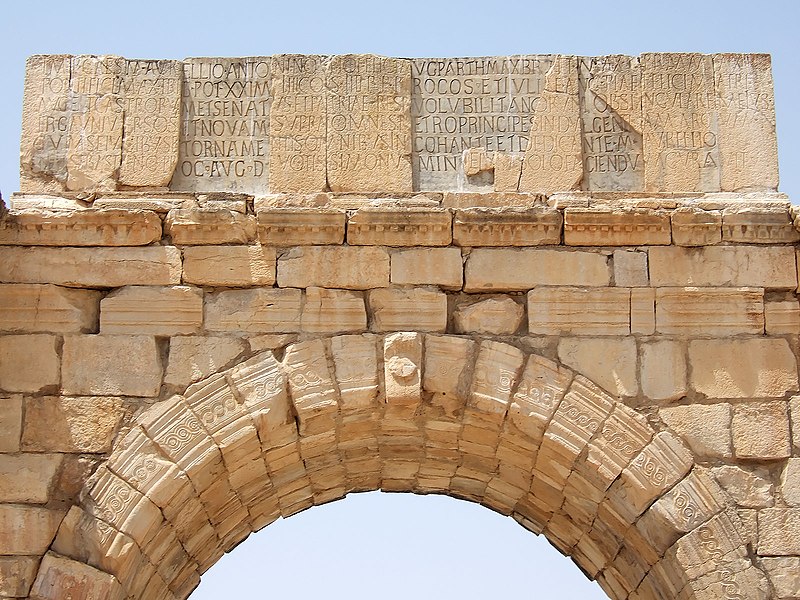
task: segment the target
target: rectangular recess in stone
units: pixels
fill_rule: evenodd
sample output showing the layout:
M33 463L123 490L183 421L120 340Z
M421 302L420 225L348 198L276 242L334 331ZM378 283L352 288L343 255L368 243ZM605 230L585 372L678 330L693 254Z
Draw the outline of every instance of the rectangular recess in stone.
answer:
M549 55L527 55L523 56L459 58L425 58L412 60L412 85L413 169L415 190L452 190L493 191L492 179L481 179L481 175L470 177L465 172L464 153L471 148L481 148L487 153L502 153L521 158L526 148L531 131L534 112L545 88L545 77L555 58Z
M183 62L182 116L178 163L170 185L170 189L181 191L267 193L269 176L270 76L270 57L251 57L247 58L190 58Z

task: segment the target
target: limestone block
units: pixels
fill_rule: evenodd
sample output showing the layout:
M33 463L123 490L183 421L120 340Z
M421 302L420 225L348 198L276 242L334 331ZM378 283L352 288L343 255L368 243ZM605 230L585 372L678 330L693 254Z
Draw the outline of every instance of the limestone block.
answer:
M777 597L782 598L790 598L800 596L800 578L797 577L797 573L800 572L800 557L762 557L759 562L768 576L775 590Z
M623 338L594 338L566 337L559 340L558 351L559 360L567 366L588 378L614 395L633 396L639 394L636 373L637 356L635 340L629 337Z
M87 332L95 329L97 321L100 293L89 290L77 290L49 285L25 284L0 284L0 331L11 332L50 332L54 333Z
M550 288L542 287L531 290L527 295L528 313L528 329L531 334L558 335L563 333L570 334L601 335L626 335L630 333L630 290L619 288L574 288L562 287Z
M205 58L190 58L183 61L182 117L178 161L170 186L171 190L190 191L220 191L254 193L265 193L269 190L270 118L270 57L223 58L209 57ZM226 103L216 108L220 98Z
M415 332L401 332L387 335L384 341L384 353L385 401L389 407L412 407L418 405L421 401L423 336Z
M55 336L44 334L31 334L27 335L18 335L0 336L0 389L9 392L39 392L51 386L58 386L61 374L60 363L57 347L59 339Z
M337 393L333 377L328 362L324 345L321 340L317 339L294 343L287 348L283 363L288 376L289 390L292 402L301 420L312 417L318 413L335 412L337 407Z
M797 288L797 273L793 248L786 247L723 246L692 249L674 247L655 247L648 250L651 285L656 287L669 286L746 286L793 290Z
M0 544L5 555L42 555L51 544L64 513L62 511L30 506L0 504Z
M671 213L671 220L673 244L680 246L706 246L716 244L721 241L722 213L719 211L694 209L685 207L681 207Z
M23 397L18 395L9 397L0 397L0 452L16 452L20 450L20 443L22 431L23 407Z
M229 290L206 294L204 312L205 328L210 331L222 331L255 333L262 332L295 332L300 331L302 292L296 288L283 290L268 288L255 288L242 290Z
M258 245L243 245L241 246L202 246L188 247L183 250L183 282L196 285L228 287L269 286L275 283L276 260L275 249Z
M315 55L281 55L271 57L271 86L272 105L269 117L269 151L270 189L277 191L320 191L326 189L326 133L327 127L326 82L329 58Z
M712 57L708 55L684 53L646 53L641 55L642 89L647 91L642 96L643 131L645 174L645 191L662 192L712 192L720 190L720 155Z
M104 334L147 334L164 336L195 333L202 326L203 314L203 293L201 289L187 286L160 287L152 286L126 286L112 292L100 302L100 331Z
M0 557L0 595L7 597L25 597L29 592L35 578L39 564L39 557Z
M169 356L164 379L164 383L179 388L183 388L220 370L231 363L235 358L243 354L246 348L246 344L242 339L235 337L175 336L170 339Z
M448 246L452 240L452 213L447 209L405 208L380 208L366 207L358 210L347 219L347 242L351 245L416 246Z
M564 241L567 246L627 246L671 244L670 218L667 213L649 210L616 210L569 208L564 211Z
M64 394L87 395L117 395L150 397L158 395L161 383L162 368L159 348L154 337L129 335L69 335L64 338L62 373L62 390Z
M257 212L258 232L261 243L276 246L339 244L343 243L345 234L346 214L344 210L327 208L295 208L282 207L278 208L259 208Z
M724 458L732 457L731 406L725 402L710 405L693 404L661 408L658 413L662 421L684 440L697 457Z
M735 405L732 426L734 450L737 457L746 459L750 458L765 460L785 458L791 455L791 441L787 405L783 400L773 402L752 402Z
M423 387L426 391L433 394L431 401L434 405L442 407L449 414L454 414L456 410L463 407L466 401L469 373L468 366L472 363L477 346L473 340L451 336L439 336L426 334L425 339Z
M331 58L328 66L326 106L327 116L327 181L333 192L362 191L412 192L411 133L411 61L370 55L338 55Z
M49 499L49 493L62 460L62 456L58 454L32 454L26 453L17 455L0 454L0 501L11 503L46 504Z
M693 389L711 398L752 398L783 397L787 391L797 391L798 380L796 359L785 340L778 338L759 339L695 340L689 342L690 384Z
M385 249L377 247L337 247L310 246L293 248L278 258L277 279L279 287L298 287L302 288L313 286L352 289L367 289L388 286L390 277L390 262L389 255Z
M444 331L447 326L447 297L445 293L435 290L423 288L389 288L370 290L367 297L371 316L371 327L374 332L406 330L427 331Z
M17 212L7 215L0 223L0 244L12 245L61 246L137 246L146 245L160 240L162 236L162 226L160 218L155 212L138 210L83 210L66 212L37 209Z
M468 401L468 406L482 412L495 415L504 415L508 408L511 398L511 394L524 364L525 356L518 348L503 343L485 340L480 343L474 370L473 379Z
M240 364L231 371L230 378L231 383L241 397L259 432L264 448L274 447L291 440L282 439L281 430L295 438L296 433L287 392L286 375L282 372L280 363L275 359L271 352L264 352ZM291 423L290 427L286 427L287 423Z
M247 244L255 238L256 224L254 217L226 209L200 208L196 209L174 209L169 212L164 223L164 232L171 237L173 243L179 245Z
M495 152L493 157L494 167L494 191L499 192L516 192L518 191L524 157L523 155L500 152Z
M522 323L525 311L524 307L509 297L496 297L469 304L460 304L456 309L453 316L456 333L478 333L494 335L510 335L515 333Z
M790 506L796 507L800 506L800 459L796 458L789 458L781 474L780 483L780 489L781 495L785 502Z
M103 598L109 600L123 600L126 595L123 588L114 576L83 563L62 557L49 551L42 561L35 581L31 590L30 600L56 600L66 594L75 599Z
M793 440L793 447L796 449L800 449L800 396L793 396L789 402L789 406L791 421L791 425Z
M794 224L792 216L786 208L771 208L749 207L747 208L727 208L723 210L722 219L722 233L723 241L746 243L771 244L795 242L800 238L800 234Z
M499 209L483 208L456 210L453 225L453 241L458 246L522 246L555 245L560 244L563 219L559 210L540 208L505 208Z
M46 396L25 399L24 428L22 438L22 450L28 452L101 453L111 450L111 442L122 420L124 409L121 399L113 397L84 397Z
M463 284L463 269L462 256L459 248L417 248L398 250L391 254L391 283L399 285L437 285L446 289L460 289Z
M797 335L800 331L800 305L797 300L788 300L784 301L767 301L764 303L765 323L765 330L768 335L779 335L784 334Z
M659 333L681 335L706 335L720 337L742 334L761 334L764 330L764 312L763 289L755 288L704 288L683 287L679 288L656 288L656 329Z
M685 396L688 390L687 383L687 369L684 346L680 342L666 340L645 343L641 344L641 379L642 391L645 396L653 400L676 400Z
M528 358L524 369L521 375L508 412L510 421L521 431L531 438L536 444L540 441L550 420L558 407L572 380L573 373L554 362L532 353Z
M503 291L526 290L543 285L606 286L610 284L611 275L606 257L602 254L589 252L529 249L473 249L466 259L464 292L489 291Z
M513 192L497 192L493 193L456 191L445 191L442 197L441 205L445 208L457 209L480 208L508 209L513 207L522 209L537 206L545 207L551 205L546 200L546 196L542 194L523 192L519 193ZM420 175L426 167L421 158L419 161ZM420 151L420 156L424 153Z
M377 398L379 388L377 352L377 337L370 334L338 336L331 338L331 349L334 362L336 378L340 393L340 399L342 410L372 407Z
M788 556L800 554L800 509L794 508L768 508L758 511L758 554L762 556Z
M778 164L773 86L770 56L766 54L726 54L714 54L715 93L719 115L719 145L721 190L726 191L757 190L776 190L778 185Z
M626 250L615 250L613 254L614 276L615 285L621 287L645 287L649 285L648 269L647 264L647 254L644 252L634 252Z
M365 330L367 325L367 316L362 292L343 290L335 290L316 287L310 287L306 289L301 318L301 331L316 333L330 333Z
M765 469L758 468L752 469L747 469L732 465L721 465L712 469L712 473L717 481L740 507L751 508L763 508L770 507L774 504L773 487L769 472Z
M631 300L631 306L630 325L632 334L636 334L651 335L655 333L655 296L656 290L652 288L631 288L630 292Z
M167 285L180 283L181 271L181 259L179 249L169 246L151 246L138 248L36 248L0 246L0 281L11 283L51 283L72 286L95 287L118 287L126 285Z

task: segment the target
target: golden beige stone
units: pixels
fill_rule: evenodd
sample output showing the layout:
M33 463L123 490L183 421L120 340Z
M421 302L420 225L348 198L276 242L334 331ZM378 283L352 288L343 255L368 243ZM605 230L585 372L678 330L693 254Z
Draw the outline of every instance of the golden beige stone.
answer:
M183 283L216 287L240 287L264 285L271 285L275 282L276 260L276 249L259 245L244 245L240 246L196 246L183 248Z
M387 335L384 342L384 369L386 402L389 407L413 406L421 402L422 361L423 339L422 334L414 332L403 332Z
M58 454L34 454L27 453L18 455L0 454L0 501L11 503L46 504L50 497L50 490L53 484L57 471L61 464L62 456Z
M697 246L712 245L720 242L722 238L722 215L720 211L702 210L681 207L671 214L672 237L674 245L683 246Z
M42 562L31 592L30 599L35 600L57 600L62 592L66 591L78 598L105 598L109 600L122 600L125 596L125 592L117 580L111 575L88 565L59 556L53 553L48 552Z
M316 208L300 207L294 208L281 207L277 208L258 208L257 214L259 238L262 243L275 246L340 244L344 241L346 220L346 214L344 210L325 208Z
M625 287L645 287L649 285L649 278L647 264L647 254L644 252L633 252L626 250L615 250L613 254L614 280L616 286Z
M484 340L480 343L475 364L473 380L468 399L467 405L476 410L493 415L504 415L508 408L516 381L524 363L525 358L523 353L517 348L510 345L489 340Z
M780 485L780 490L781 496L788 505L795 507L800 506L800 459L796 458L789 458L781 474Z
M425 288L389 288L370 290L367 297L370 310L372 316L371 327L373 331L387 331L410 330L436 332L443 332L447 325L447 296L442 292Z
M0 504L0 542L6 555L42 555L50 545L55 535L64 513L58 510L52 510L41 507L18 505Z
M527 293L528 323L528 331L533 334L555 335L560 334L609 335L626 335L630 333L630 291L626 289L602 288L540 287Z
M449 210L439 209L405 208L401 209L385 208L363 208L358 210L348 218L347 229L347 243L353 245L414 246L448 246L452 240L452 216Z
M732 454L731 415L731 405L726 403L718 403L711 405L691 405L667 407L659 409L659 417L686 443L696 456L700 457L721 458L730 458Z
M377 337L370 334L336 336L331 339L331 347L335 368L336 376L341 396L341 406L343 410L364 408L374 406L378 396L379 387L377 367L378 353Z
M0 452L16 452L20 450L20 441L22 432L23 410L23 397L18 395L7 397L0 397Z
M455 244L462 246L517 246L558 245L561 239L562 217L559 211L547 209L522 209L506 208L500 209L475 208L456 211L453 226L453 239Z
M791 455L791 436L789 428L788 408L784 400L774 402L751 402L735 405L734 410L732 429L734 450L737 457L747 459L758 458L764 460L786 458Z
M0 336L0 389L9 392L38 392L59 384L61 373L60 363L56 337L48 334L29 334L19 335Z
M460 289L463 284L463 268L461 249L449 247L447 248L414 248L394 251L391 255L391 283L401 285L437 285L446 289Z
M788 556L800 554L800 538L798 534L800 530L800 509L792 508L768 508L758 512L758 529L759 533L758 548L758 554L765 556Z
M339 247L309 246L292 249L278 258L277 281L280 287L303 287L313 286L352 289L367 289L388 286L390 277L389 255L383 248L373 247Z
M655 331L655 290L652 288L631 288L630 292L631 298L631 310L630 321L631 333L636 334L652 335Z
M706 335L722 337L740 334L761 334L764 330L764 309L763 290L758 288L698 288L656 288L656 330L660 333L671 335Z
M367 317L363 293L353 291L328 289L309 286L306 290L301 319L301 327L302 331L314 333L334 333L365 330L367 325Z
M732 465L722 465L711 470L717 481L740 507L753 508L762 508L771 507L774 503L774 487L768 470L761 468L743 468Z
M425 390L433 393L432 404L444 407L445 412L452 413L459 408L464 406L466 400L468 368L476 348L476 342L470 339L426 334L424 355L425 359L423 385Z
M111 442L122 420L124 409L121 400L115 397L86 397L46 396L25 399L24 427L21 444L24 451L29 452L97 453L108 452L111 447Z
M639 388L637 381L636 366L637 362L635 341L631 337L617 338L596 338L562 337L558 345L558 355L560 361L580 374L590 379L611 393L626 396L634 396L638 394Z
M795 300L788 300L784 301L768 301L764 303L765 326L765 330L768 335L797 334L800 330L800 304Z
M754 207L742 208L734 207L724 209L722 215L722 237L724 241L765 244L773 244L783 242L797 242L800 238L800 233L795 226L793 216L785 207L775 208L762 208Z
M300 330L302 292L297 289L289 289L281 290L269 288L253 288L255 289L227 290L206 294L204 302L204 328L210 331L224 332L270 333L295 332Z
M7 332L52 332L56 333L87 332L96 328L100 297L98 292L87 290L77 290L49 285L25 284L0 284L0 330Z
M800 567L800 557L762 557L760 562L768 576L779 598L785 598L794 597L800 595L800 579L796 575Z
M564 244L575 246L629 246L671 244L670 218L668 214L658 211L590 209L571 208L564 210Z
M255 239L256 223L253 217L226 209L206 208L202 209L174 209L169 212L164 223L164 233L170 236L174 244L182 245L221 244L247 244Z
M200 329L203 319L203 292L198 288L187 286L157 287L152 286L127 286L113 291L100 302L100 333L105 334L131 334L174 335L195 333Z
M0 560L0 594L10 597L24 597L31 588L39 566L39 560L35 557L2 557Z
M457 307L453 315L455 330L459 333L474 333L496 335L510 335L516 332L522 323L525 309L522 305L507 297L501 298L491 298L471 304L462 304Z
M645 396L654 400L676 400L682 398L688 392L687 379L687 369L684 346L679 342L671 340L661 340L642 344L640 362L642 391Z
M507 152L495 152L493 156L494 170L494 191L499 192L518 192L523 165L524 155L519 153L515 154Z
M245 341L237 337L199 336L186 336L182 335L170 338L169 356L164 377L164 383L179 388L183 388L220 370L227 365L234 359L244 353L246 346Z

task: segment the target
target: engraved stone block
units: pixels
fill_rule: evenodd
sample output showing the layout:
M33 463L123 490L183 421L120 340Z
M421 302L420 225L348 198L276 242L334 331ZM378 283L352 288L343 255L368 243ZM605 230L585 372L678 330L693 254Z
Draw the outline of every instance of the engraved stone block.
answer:
M183 245L218 244L227 244L232 243L245 244L252 241L255 237L256 227L255 219L250 216L226 209L205 208L203 209L175 209L170 211L165 219L164 228L166 234L170 236L174 244Z
M160 287L151 286L127 286L112 292L100 302L100 329L103 334L132 334L172 335L194 333L201 327L203 316L203 291L197 288L186 286Z
M0 289L0 331L9 332L51 332L56 333L87 332L93 330L96 326L100 296L99 292L88 290L76 290L49 285L25 284L1 284Z
M388 288L368 291L368 302L372 316L371 327L373 331L395 331L400 330L439 331L443 332L447 326L447 298L446 294L437 290L422 288Z
M707 335L721 337L747 333L752 334L761 334L764 330L764 311L763 290L758 288L685 288L656 288L656 329L659 333L681 335Z
M518 429L529 436L535 443L539 443L550 420L558 407L572 380L572 372L554 362L540 356L533 354L528 357L526 365L520 377L518 386L509 409L509 418Z
M722 237L724 241L747 243L776 244L786 242L797 242L800 238L800 234L794 224L791 214L785 209L727 208L722 211Z
M292 415L288 397L286 376L278 362L270 352L264 352L239 365L231 371L230 378L232 385L243 399L244 404L254 421L265 449L278 445L284 441L280 433L292 419ZM292 433L296 434L294 423L289 424Z
M352 289L367 289L388 286L390 275L389 255L383 248L373 247L341 247L310 246L295 248L278 258L278 275L277 279L279 287L306 287L313 286Z
M301 330L313 333L330 333L365 330L367 325L367 316L362 292L343 290L337 290L315 287L308 287L305 291L305 301L303 305L301 320Z
M401 332L386 336L384 343L384 360L385 394L387 405L393 407L416 406L421 400L422 362L423 336L415 332Z
M340 400L342 409L358 409L371 407L375 401L378 393L377 354L377 337L370 334L338 336L331 338L331 347L335 368L336 378L340 392Z
M548 209L502 209L475 208L456 211L453 226L453 242L460 246L519 246L558 245L561 239L562 217L559 211Z
M451 336L425 335L425 365L423 381L423 386L426 391L433 393L432 404L442 406L448 414L452 414L465 404L469 383L468 378L469 374L468 366L472 363L477 346L473 340Z
M336 412L338 396L333 376L330 370L324 345L321 340L309 340L291 345L287 348L283 363L288 376L289 389L292 402L301 418L311 418L317 413L327 413L331 411Z
M192 284L217 287L229 287L270 286L275 282L276 260L276 249L257 245L237 246L197 246L183 248L183 282Z
M502 417L507 411L513 389L517 381L524 362L524 354L518 348L502 343L488 340L484 340L479 344L478 354L475 365L472 384L468 401L468 406L479 411Z
M626 335L630 333L630 290L621 288L547 288L543 287L532 290L527 294L528 312L528 328L530 333L554 335L565 333L592 335Z
M674 244L680 246L703 246L715 244L721 242L721 234L722 216L720 211L704 211L685 208L679 208L671 213L672 236Z
M298 289L255 288L242 290L226 290L205 295L204 318L205 328L211 331L267 332L271 333L300 331L302 292Z

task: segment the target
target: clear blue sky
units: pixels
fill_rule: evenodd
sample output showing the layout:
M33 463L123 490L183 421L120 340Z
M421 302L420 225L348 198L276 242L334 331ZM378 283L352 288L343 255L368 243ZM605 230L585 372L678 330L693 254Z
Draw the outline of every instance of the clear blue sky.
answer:
M330 1L280 2L133 1L35 2L13 0L4 3L0 17L0 51L6 76L0 103L0 188L6 196L18 188L18 146L25 57L38 53L117 54L132 58L182 58L190 56L246 56L285 53L374 53L400 57L501 55L535 53L559 53L585 55L636 54L649 51L766 52L773 56L782 191L796 202L800 195L800 113L797 109L800 1L690 0L631 2L623 3L541 0L494 3L469 0L377 2ZM511 521L480 507L446 498L367 494L311 510L271 526L250 539L212 569L191 600L268 597L369 599L527 597L585 600L605 597L567 559Z

